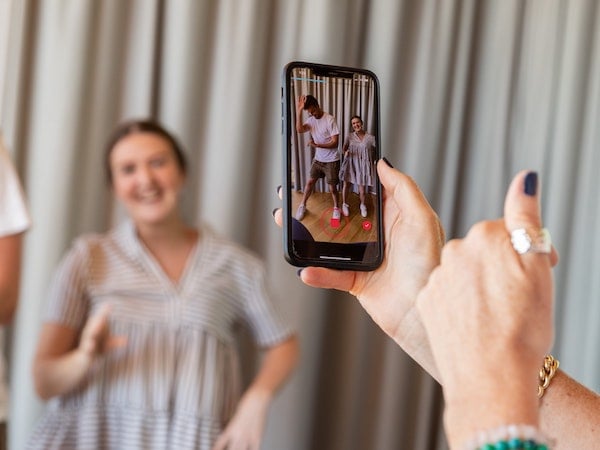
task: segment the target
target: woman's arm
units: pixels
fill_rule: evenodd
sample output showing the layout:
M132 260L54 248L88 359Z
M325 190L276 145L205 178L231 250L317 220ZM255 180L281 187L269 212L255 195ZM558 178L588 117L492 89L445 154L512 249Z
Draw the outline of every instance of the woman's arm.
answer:
M554 450L568 450L578 448L594 448L600 440L600 396L583 386L563 372L559 370L552 379L541 400L540 413L540 419L541 429L549 436L555 440Z
M289 377L297 363L299 355L298 337L294 336L266 350L258 373L240 401L235 414L215 444L212 450L222 450L228 448L237 448L241 443L243 448L259 450L269 406L274 395Z
M34 359L33 374L36 392L44 401L52 397L64 394L72 390L81 382L91 363L91 359L78 349L77 345L78 334L77 330L53 323L48 323L43 325L38 344L38 348Z
M37 351L34 360L33 373L36 392L42 399L46 400L52 397L65 394L75 389L83 380L95 360L112 349L124 346L126 342L125 338L111 336L108 324L109 306L105 304L97 313L88 319L79 339L79 331L59 324L51 323L44 324L41 332Z
M285 341L267 349L264 354L262 363L259 372L248 389L245 395L249 393L262 393L263 395L272 397L288 378L296 366L299 355L299 344L296 336L293 336Z
M346 137L343 144L342 151L345 155L349 148L349 138L347 135Z
M21 261L21 254L23 233L0 237L0 325L4 325L11 322L16 308L18 299Z

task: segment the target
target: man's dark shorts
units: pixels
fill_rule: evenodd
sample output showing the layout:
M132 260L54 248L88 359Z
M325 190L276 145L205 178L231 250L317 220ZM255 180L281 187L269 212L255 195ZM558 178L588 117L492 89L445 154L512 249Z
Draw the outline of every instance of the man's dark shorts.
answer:
M327 184L332 184L336 185L339 183L339 179L340 161L326 162L322 162L314 160L311 167L310 172L310 178L317 179L325 177Z

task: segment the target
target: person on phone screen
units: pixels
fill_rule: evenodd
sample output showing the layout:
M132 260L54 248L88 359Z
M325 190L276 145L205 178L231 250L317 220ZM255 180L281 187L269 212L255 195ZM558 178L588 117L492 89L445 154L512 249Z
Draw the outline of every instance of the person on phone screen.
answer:
M117 127L108 143L105 160L108 182L117 200L124 206L129 218L105 234L89 234L77 239L56 270L49 292L49 305L34 361L34 383L39 396L50 403L32 436L28 448L67 448L212 449L241 448L259 450L270 401L292 371L298 359L297 337L267 295L264 264L254 255L205 226L191 227L182 220L179 201L186 180L186 165L183 153L174 136L154 121L130 121ZM258 373L242 396L240 364L235 331L244 322L264 354Z
M30 227L30 217L26 205L25 197L15 169L11 161L0 134L0 449L5 449L7 445L7 433L6 424L8 413L8 390L6 382L6 366L3 353L4 345L4 326L10 324L17 307L19 287L22 245L24 232Z
M338 191L337 186L339 182L340 156L338 151L339 135L339 129L335 118L330 114L322 110L316 98L311 95L302 95L297 99L296 122L296 129L298 133L310 132L311 138L308 145L316 150L310 170L309 178L305 186L302 199L295 216L297 220L302 221L307 211L307 202L313 191L317 180L324 177L332 195L333 205L332 220L339 220L341 215L338 203ZM307 110L309 115L306 120L302 121L302 110Z
M363 122L360 116L356 115L351 118L351 124L353 131L345 139L342 150L344 157L340 171L340 178L343 182L342 195L342 212L345 217L349 216L350 212L350 206L348 203L348 193L350 184L358 186L360 202L359 207L360 213L363 218L366 218L368 214L366 203L366 189L370 186L374 186L375 178L373 159L374 150L376 145L375 136L365 132L363 126Z

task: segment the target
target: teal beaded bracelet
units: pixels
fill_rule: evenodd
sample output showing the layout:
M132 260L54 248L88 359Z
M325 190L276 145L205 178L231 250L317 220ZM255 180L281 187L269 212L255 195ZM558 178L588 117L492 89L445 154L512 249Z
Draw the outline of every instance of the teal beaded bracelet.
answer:
M465 450L549 450L548 438L541 433L537 427L531 425L521 424L511 424L502 426L497 428L478 432L471 441L467 442L464 447Z
M485 444L478 449L481 450L548 450L548 446L545 444L540 444L533 440L527 440L516 438L508 440L501 440L493 444Z

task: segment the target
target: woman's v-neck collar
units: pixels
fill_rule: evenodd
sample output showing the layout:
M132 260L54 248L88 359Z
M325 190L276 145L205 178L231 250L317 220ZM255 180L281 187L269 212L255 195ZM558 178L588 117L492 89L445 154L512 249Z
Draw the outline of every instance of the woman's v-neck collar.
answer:
M123 225L121 229L124 237L122 244L133 259L137 260L140 265L160 281L162 285L167 286L179 293L183 292L188 281L192 275L193 269L201 252L201 248L206 241L203 230L199 229L197 239L189 253L186 259L184 269L179 280L174 280L168 276L158 261L139 237L135 228L133 221L127 220Z

